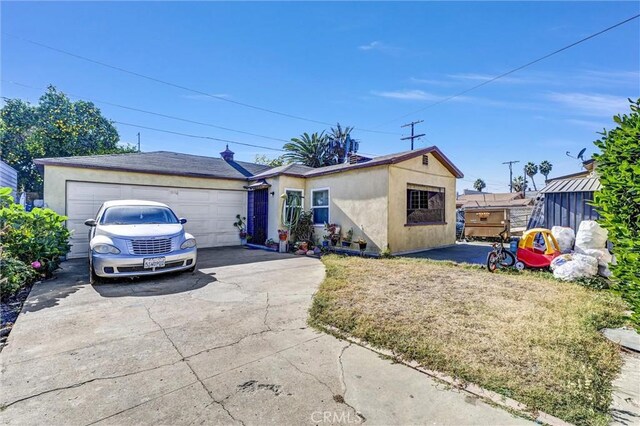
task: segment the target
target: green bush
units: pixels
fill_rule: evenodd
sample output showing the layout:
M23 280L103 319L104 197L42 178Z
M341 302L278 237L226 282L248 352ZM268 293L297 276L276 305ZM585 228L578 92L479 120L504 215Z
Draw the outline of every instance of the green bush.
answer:
M2 300L14 294L25 285L30 283L37 275L36 270L32 267L19 260L0 254L0 293Z
M70 247L68 243L70 234L64 225L66 218L49 209L34 208L31 212L26 212L20 204L12 204L0 209L0 226L3 251L5 256L19 260L28 266L37 260L41 265L37 271L49 277L58 266L60 261L60 257L66 255Z
M631 306L634 311L633 320L640 326L640 99L630 102L631 113L612 117L618 126L610 131L604 130L602 138L594 143L602 153L594 155L602 189L594 194L594 205L600 215L599 223L608 230L609 239L613 244L613 251L617 261L617 265L610 265L614 278L613 287Z

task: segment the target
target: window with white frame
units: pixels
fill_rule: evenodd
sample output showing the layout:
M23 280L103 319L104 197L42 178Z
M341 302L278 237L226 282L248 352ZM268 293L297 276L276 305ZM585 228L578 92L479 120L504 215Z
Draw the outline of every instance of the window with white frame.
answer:
M294 222L296 222L302 210L303 196L303 191L294 189L286 189L283 207L283 219L284 225L288 225Z
M312 190L312 200L311 207L313 214L313 223L316 225L322 225L329 222L329 189L319 189L317 190Z

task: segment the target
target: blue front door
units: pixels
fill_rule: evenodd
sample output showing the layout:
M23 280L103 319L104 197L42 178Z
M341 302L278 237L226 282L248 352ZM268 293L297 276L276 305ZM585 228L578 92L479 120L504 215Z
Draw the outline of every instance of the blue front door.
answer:
M264 245L268 235L268 188L260 189L249 192L249 209L248 232L252 237L250 242L254 244Z

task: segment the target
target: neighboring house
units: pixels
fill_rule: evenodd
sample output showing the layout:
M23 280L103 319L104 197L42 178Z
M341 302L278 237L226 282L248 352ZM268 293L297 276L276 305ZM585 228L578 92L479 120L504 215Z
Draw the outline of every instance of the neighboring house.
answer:
M17 178L18 172L10 166L4 162L0 160L0 187L8 187L12 189L12 195L15 199L17 195Z
M601 188L596 172L596 164L594 160L588 160L582 163L585 170L580 172L548 179L544 188L540 190L540 194L536 202L535 212L528 224L528 228L543 227L550 229L554 226L569 227L577 231L579 225L582 220L595 220L600 217L591 203L595 192Z
M364 162L315 168L292 164L275 168L233 160L233 152L227 149L217 158L167 152L157 152L42 159L34 161L44 169L44 198L49 207L69 217L68 227L73 230L71 258L84 256L88 253L87 231L83 220L94 216L104 200L137 198L164 202L174 208L177 214L188 219L187 230L195 235L200 248L240 244L237 231L232 225L237 214L248 217L248 231L253 237L251 242L262 245L267 238L278 239L278 229L283 228L280 216L288 198L280 195L296 193L302 196L304 210L313 210L317 239L322 239L324 222L340 224L344 234L350 228L354 228L354 238L363 237L368 241L370 251L380 251L389 246L393 253L409 252L455 243L455 207L456 179L464 176L436 146L418 150L377 157Z

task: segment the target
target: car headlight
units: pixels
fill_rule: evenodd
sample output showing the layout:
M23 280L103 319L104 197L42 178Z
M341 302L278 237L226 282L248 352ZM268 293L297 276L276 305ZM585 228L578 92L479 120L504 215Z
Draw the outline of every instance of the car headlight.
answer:
M186 240L181 244L180 248L183 249L191 248L196 246L196 240L193 238L191 238Z
M93 251L96 253L103 254L120 254L120 250L116 247L112 245L106 244L98 244L93 247Z

